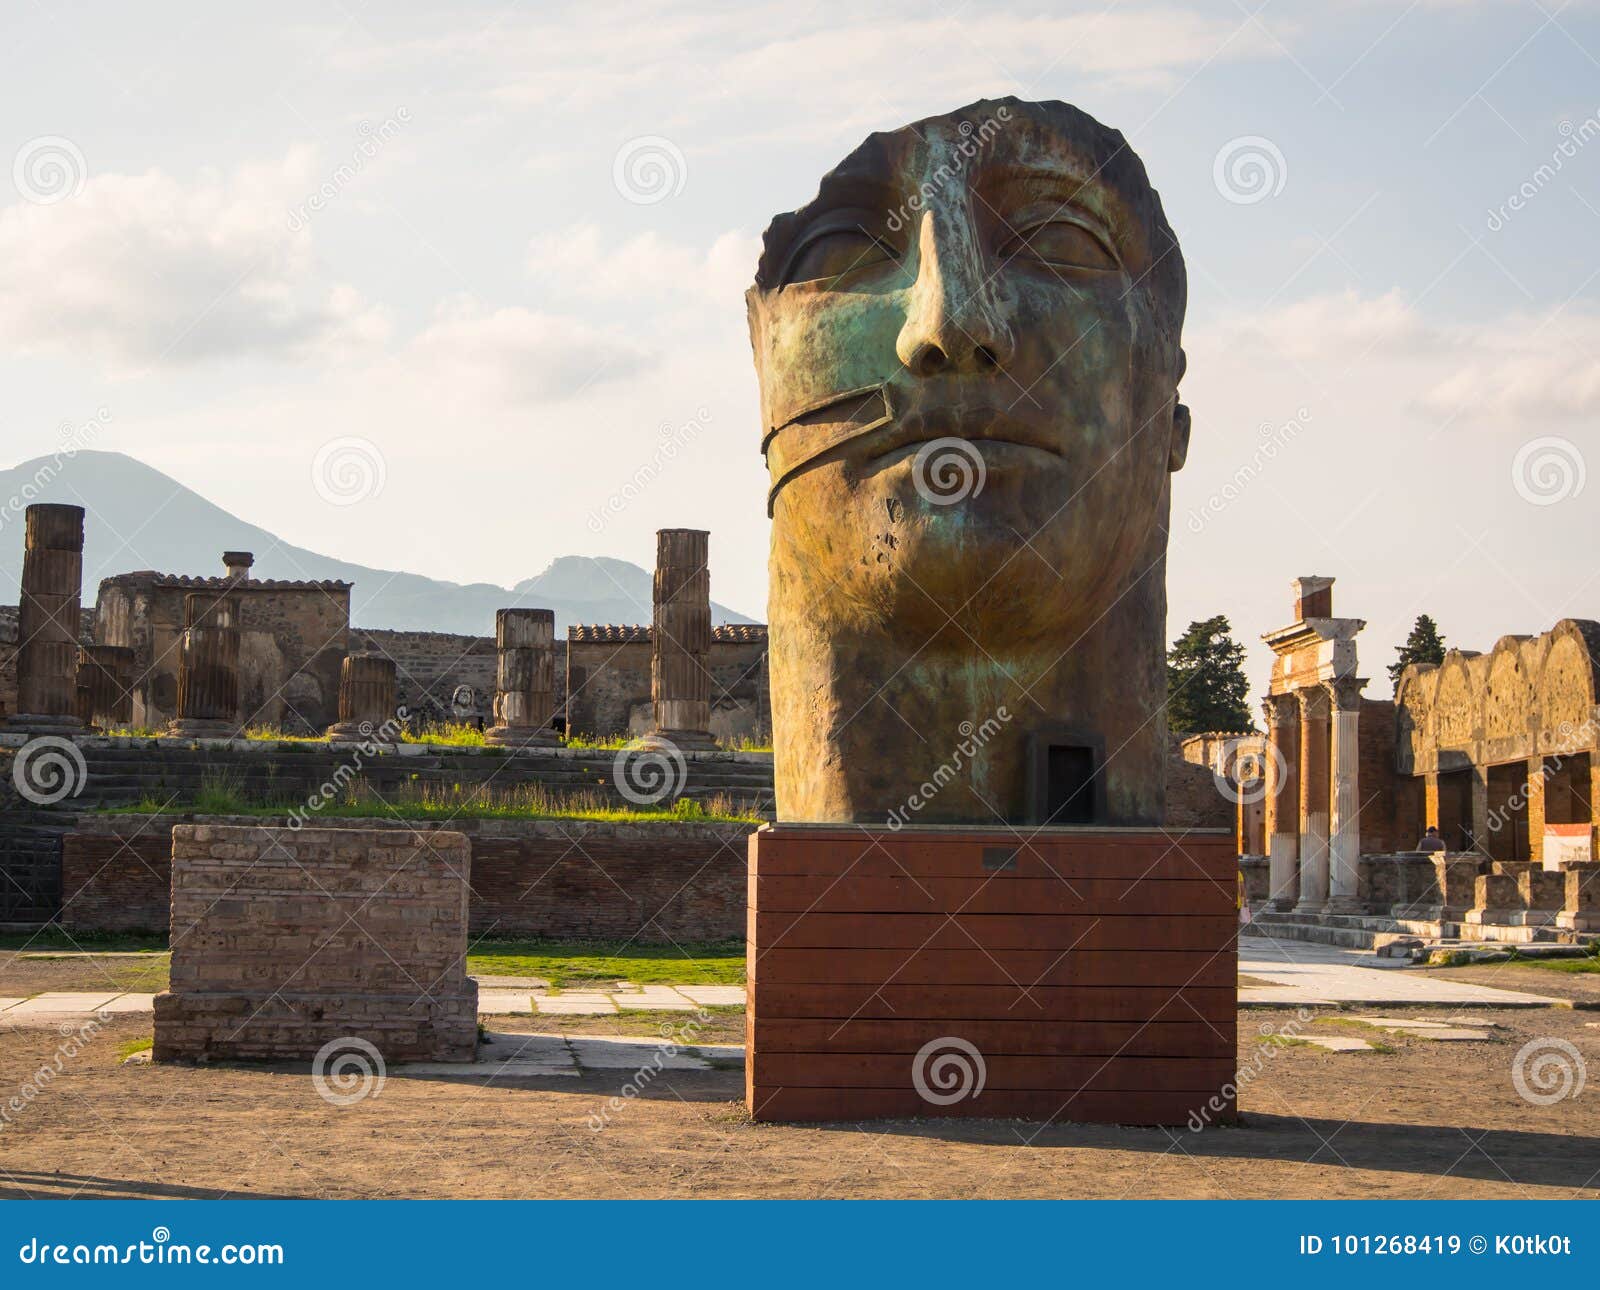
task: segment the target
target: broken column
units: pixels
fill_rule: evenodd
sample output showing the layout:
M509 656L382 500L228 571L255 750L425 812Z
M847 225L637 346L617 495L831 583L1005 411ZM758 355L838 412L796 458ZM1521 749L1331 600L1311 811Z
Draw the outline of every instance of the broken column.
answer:
M339 692L338 722L327 729L329 741L365 741L375 739L391 743L398 732L391 724L396 714L396 664L388 656L377 653L359 653L346 656L342 663Z
M77 714L76 671L80 625L84 509L73 505L34 504L26 508L26 532L20 595L18 647L16 658L18 681L18 711L10 724L26 729L70 731L82 728Z
M228 738L238 734L240 636L237 604L225 595L212 592L194 592L185 596L185 630L181 640L176 718L169 725L168 734L183 737Z
M667 528L659 531L653 592L652 665L653 735L682 748L715 748L715 741L709 730L711 683L709 659L712 632L708 563L708 531Z
M484 734L486 742L502 746L552 746L559 742L551 727L554 710L554 614L551 609L514 609L496 611L497 672L494 705L495 724Z
M84 724L104 730L129 724L132 718L132 675L135 651L127 647L99 644L80 646L77 663L78 716Z

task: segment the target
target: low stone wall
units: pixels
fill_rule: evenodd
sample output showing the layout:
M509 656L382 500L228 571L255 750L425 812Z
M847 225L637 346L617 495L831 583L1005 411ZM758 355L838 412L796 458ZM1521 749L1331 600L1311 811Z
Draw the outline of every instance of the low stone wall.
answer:
M199 824L172 828L172 950L170 988L155 998L154 1060L317 1060L325 1076L337 1073L340 1053L361 1062L360 1044L371 1044L386 1062L409 1060L472 1061L477 1049L477 985L465 972L470 844L461 833L388 828L307 829Z
M460 820L447 823L334 820L323 822L328 829L413 828L423 833L446 827L469 838L473 853L469 922L472 936L631 939L652 943L743 938L745 931L746 839L754 824L607 823L572 820L530 821ZM73 932L168 930L173 822L189 823L194 817L104 815L84 817L63 842L61 922ZM261 826L264 821L234 817L208 822Z

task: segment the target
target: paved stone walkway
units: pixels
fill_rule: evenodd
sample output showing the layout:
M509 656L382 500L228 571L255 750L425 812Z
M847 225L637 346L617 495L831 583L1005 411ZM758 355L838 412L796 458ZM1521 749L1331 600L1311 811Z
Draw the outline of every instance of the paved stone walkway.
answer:
M1398 959L1382 959L1364 952L1290 940L1248 936L1240 939L1239 974L1272 983L1267 986L1241 987L1241 1004L1288 1007L1345 1005L1414 1006L1534 1007L1561 1004L1558 998L1439 979ZM614 988L567 989L556 992L530 978L480 977L479 1011L482 1016L583 1016L624 1014L638 1011L693 1012L703 1007L733 1007L745 1004L744 986L682 986L621 984ZM57 1026L86 1020L98 1013L150 1013L154 994L134 992L48 992L28 998L0 998L0 1026Z
M1273 983L1266 987L1241 987L1240 1004L1295 1007L1348 1004L1504 1007L1533 1007L1560 1004L1560 999L1503 989L1440 979L1399 959L1379 958L1367 952L1291 940L1244 935L1239 942L1239 974Z
M540 1015L606 1015L632 1011L692 1012L702 1007L744 1006L745 990L743 986L669 986L657 984L637 985L624 984L614 989L565 989L557 993L537 988L508 988L501 984L504 978L482 977L479 981L479 1011L481 1015L535 1014Z
M480 1059L474 1063L407 1063L389 1069L391 1077L441 1077L480 1080L539 1077L577 1077L585 1071L641 1071L730 1069L743 1064L743 1046L730 1045L679 1046L669 1053L675 1041L668 1039L644 1040L603 1037L489 1032L489 1042L480 1047Z

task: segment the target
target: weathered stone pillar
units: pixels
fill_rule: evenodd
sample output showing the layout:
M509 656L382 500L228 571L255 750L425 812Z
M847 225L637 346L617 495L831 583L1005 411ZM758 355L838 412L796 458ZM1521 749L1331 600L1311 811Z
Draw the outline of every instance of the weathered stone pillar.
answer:
M1298 895L1299 817L1298 778L1298 704L1291 694L1268 696L1263 705L1267 728L1266 770L1267 782L1265 805L1271 905L1280 910L1291 909Z
M10 724L25 729L71 731L82 727L77 715L76 668L80 622L84 509L78 506L35 503L26 509L26 531L21 583L17 656L18 710Z
M494 708L495 723L485 734L486 742L502 746L550 746L560 743L550 726L554 713L554 613L550 609L516 609L497 610L496 619L497 669Z
M1528 758L1526 777L1527 827L1528 858L1533 862L1543 864L1544 831L1547 820L1545 759L1541 754Z
M392 742L396 730L386 725L397 715L395 703L397 668L392 658L378 653L359 653L346 656L342 662L339 692L338 722L328 728L327 737L334 742L369 741Z
M1474 764L1471 769L1471 826L1472 836L1470 848L1486 856L1491 854L1489 849L1490 835L1490 824L1488 766Z
M79 647L77 668L78 715L85 725L106 729L128 724L132 715L132 696L131 685L134 651L127 647L98 644Z
M238 733L240 635L237 604L226 596L208 592L189 593L185 599L185 631L181 641L176 718L169 725L170 735L188 737L230 738Z
M1294 910L1300 913L1323 913L1327 903L1330 879L1328 846L1330 797L1328 774L1329 746L1329 699L1326 691L1317 686L1296 692L1300 705L1300 832L1299 845L1300 867L1299 898Z
M711 682L709 659L712 632L708 564L708 532L696 530L668 529L659 531L653 592L652 681L655 734L682 748L710 748L716 745L709 731Z
M1440 828L1440 803L1439 776L1437 771L1429 771L1423 775L1423 803L1424 811L1423 832L1428 827Z
M1342 678L1331 683L1328 689L1333 708L1331 751L1333 785L1330 824L1330 884L1328 910L1333 913L1360 913L1359 887L1360 831L1359 744L1360 691L1366 681L1356 678Z

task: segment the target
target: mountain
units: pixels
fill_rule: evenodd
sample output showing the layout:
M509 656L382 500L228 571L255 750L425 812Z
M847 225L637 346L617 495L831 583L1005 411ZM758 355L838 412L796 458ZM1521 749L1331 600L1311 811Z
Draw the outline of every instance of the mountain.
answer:
M402 572L376 569L312 552L284 542L266 530L235 517L156 469L122 453L82 450L69 459L39 458L0 472L0 602L15 603L22 559L23 510L30 501L77 504L87 509L84 565L85 605L92 605L100 579L145 568L167 573L218 575L223 550L250 550L257 557L251 576L264 579L340 580L352 583L352 622L355 626L492 635L495 609L509 607L543 607L555 610L558 636L573 623L649 623L651 615L652 572L624 560L573 555L558 557L541 573L508 589L488 583L459 584ZM739 623L753 621L713 601L713 621Z

